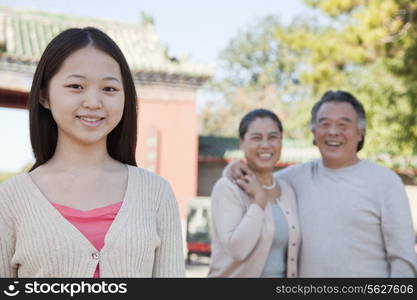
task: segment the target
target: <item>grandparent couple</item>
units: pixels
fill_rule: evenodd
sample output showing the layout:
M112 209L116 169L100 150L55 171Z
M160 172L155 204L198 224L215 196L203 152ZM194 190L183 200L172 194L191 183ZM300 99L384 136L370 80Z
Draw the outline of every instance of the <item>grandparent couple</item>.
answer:
M320 149L321 159L289 167L273 174L274 167L280 156L283 130L281 123L274 113L260 109L249 112L242 120L239 128L240 144L245 156L246 163L236 162L226 168L223 176L215 185L212 192L213 235L210 277L417 277L417 259L414 249L415 235L412 224L409 205L403 184L398 176L390 170L366 160L359 159L357 154L364 145L366 126L365 112L361 103L351 94L341 91L328 91L313 107L311 113L311 127L314 137L314 144Z

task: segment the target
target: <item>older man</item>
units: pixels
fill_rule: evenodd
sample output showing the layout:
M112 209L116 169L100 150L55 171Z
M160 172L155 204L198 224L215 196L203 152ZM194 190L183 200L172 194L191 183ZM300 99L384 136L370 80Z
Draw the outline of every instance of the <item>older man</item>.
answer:
M314 144L319 148L322 159L290 167L276 173L279 178L288 181L296 191L302 235L299 276L303 277L417 277L417 259L414 249L414 236L409 205L403 184L398 176L390 170L366 160L360 160L356 154L364 145L366 123L365 112L362 104L349 93L341 91L329 91L312 108L311 128L314 136ZM243 164L235 164L231 169L231 177L240 177L242 169L248 172Z

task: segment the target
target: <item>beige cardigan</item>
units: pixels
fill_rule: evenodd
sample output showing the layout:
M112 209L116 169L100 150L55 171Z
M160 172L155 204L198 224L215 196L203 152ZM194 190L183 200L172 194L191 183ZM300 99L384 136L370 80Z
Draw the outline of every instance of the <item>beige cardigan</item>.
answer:
M28 173L20 174L0 185L0 277L73 277L92 278L97 265L99 262L101 277L184 277L185 270L180 221L176 199L168 183L160 177L148 171L128 165L128 182L124 200L119 212L105 237L105 245L99 253L92 244L51 205L31 179Z
M248 195L226 177L221 177L214 186L211 197L213 226L212 243L212 251L209 277L259 277L262 271L270 250L275 229L271 206L268 202L264 210L257 204L253 204ZM298 253L300 245L300 231L298 221L295 194L290 185L281 179L279 183L282 195L279 199L278 203L284 214L288 223L289 237L287 265L287 277L298 277L297 269Z

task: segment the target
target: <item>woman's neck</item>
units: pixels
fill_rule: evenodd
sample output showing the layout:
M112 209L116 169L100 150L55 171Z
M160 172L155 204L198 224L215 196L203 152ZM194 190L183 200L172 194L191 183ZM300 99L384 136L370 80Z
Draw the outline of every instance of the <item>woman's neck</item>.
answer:
M255 172L255 174L257 178L262 185L270 186L273 182L273 176L272 171L268 172Z
M71 140L58 138L56 150L52 158L46 163L57 168L69 170L73 169L80 170L94 170L101 169L116 162L111 158L107 150L106 140L101 141L93 144L81 144Z

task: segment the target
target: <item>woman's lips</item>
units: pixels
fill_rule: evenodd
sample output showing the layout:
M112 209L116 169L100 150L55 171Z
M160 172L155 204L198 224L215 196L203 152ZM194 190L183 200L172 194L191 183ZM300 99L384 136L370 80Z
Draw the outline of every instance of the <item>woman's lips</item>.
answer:
M85 125L89 127L96 127L100 125L104 119L105 118L99 117L81 116L77 116L77 120L78 119Z
M269 161L273 156L273 154L271 153L260 153L262 154L258 154L257 157L262 161Z

